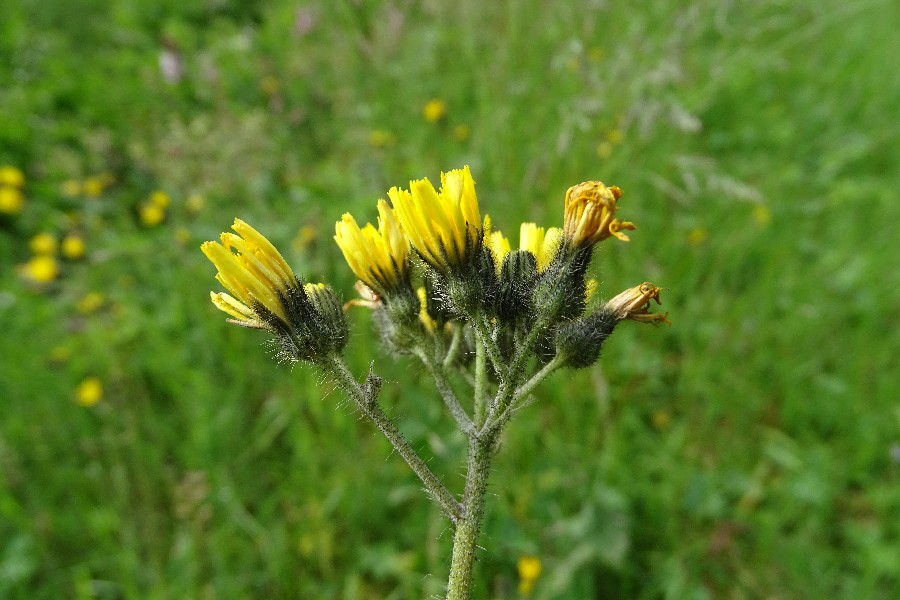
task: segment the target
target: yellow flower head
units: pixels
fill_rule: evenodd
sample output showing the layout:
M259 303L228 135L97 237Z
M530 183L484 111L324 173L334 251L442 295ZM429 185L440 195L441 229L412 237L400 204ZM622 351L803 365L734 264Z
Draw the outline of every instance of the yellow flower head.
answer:
M84 180L82 187L82 191L87 197L94 198L98 197L103 194L108 182L109 178L108 176L100 175L92 176Z
M280 357L290 360L316 360L326 354L340 351L347 342L349 332L340 302L330 288L323 284L302 283L270 241L246 223L236 219L232 227L236 233L222 233L220 243L209 241L201 245L202 250L218 269L216 278L231 294L210 292L211 300L215 306L232 317L231 322L247 327L267 330L276 335L281 347Z
M50 233L44 232L32 237L29 243L29 246L32 252L37 255L41 255L52 256L56 254L58 247L58 242L55 236Z
M81 195L82 191L82 182L76 179L69 179L62 182L60 189L61 192L64 196L72 198Z
M26 279L39 284L47 283L55 280L59 275L59 265L54 257L45 255L39 255L34 257L26 263L20 266L20 275Z
M397 219L410 242L426 262L436 269L445 273L464 266L474 257L482 242L482 226L475 189L475 185L468 166L441 174L442 184L440 191L436 191L427 178L410 182L410 191L392 188L389 193Z
M169 195L165 191L158 190L151 193L148 199L150 204L154 205L162 209L166 208L170 205L171 199Z
M671 325L667 318L668 313L662 314L649 312L650 301L655 300L657 304L661 304L659 296L662 289L647 281L639 285L624 291L613 298L604 305L605 310L613 313L620 319L626 319L657 324L661 322Z
M457 141L462 142L468 140L471 135L471 129L468 125L464 124L459 124L453 128L453 136Z
M85 253L85 243L82 237L74 234L70 234L63 239L61 245L61 251L62 255L71 260L76 260L82 258Z
M440 121L446 115L447 109L446 103L443 100L435 98L428 101L423 108L423 115L426 121L430 123L434 123Z
M165 218L165 210L157 204L149 203L147 204L143 204L139 209L139 216L142 224L148 227L153 227L160 224Z
M85 407L91 407L95 405L101 400L103 391L100 379L96 377L87 377L76 387L75 394L75 399L78 404Z
M377 148L385 148L393 145L396 141L396 137L392 132L385 130L377 129L371 131L369 134L369 142L372 147Z
M542 571L542 565L539 558L532 556L523 556L518 561L517 565L519 576L519 591L522 596L530 596L533 590L534 586Z
M410 275L409 244L403 233L394 211L385 200L379 200L377 206L379 215L377 229L370 223L360 228L352 215L346 212L336 226L335 240L354 274L368 286L380 295L387 297L397 286L409 282Z
M757 225L764 228L771 221L771 213L768 206L765 204L756 204L753 208L753 217Z
M634 223L614 219L617 208L617 201L623 193L617 186L607 187L600 181L588 181L569 188L565 197L564 212L564 234L571 245L576 248L589 247L613 235L626 242L630 239L621 231L634 229Z
M235 318L242 325L263 329L264 320L257 311L262 307L287 324L288 319L285 302L290 290L300 286L300 282L276 248L259 232L243 221L236 219L232 227L237 234L225 232L221 236L221 243L207 241L200 248L219 270L215 278L234 296L224 293L211 293L212 302L221 310Z
M188 196L185 202L185 207L189 213L196 215L202 211L205 203L205 199L203 195L198 193L195 193Z
M25 177L23 172L17 167L9 165L0 166L0 186L7 186L15 188L23 188L25 181Z
M0 186L0 214L16 214L20 212L24 203L24 197L21 191L17 188L5 186Z
M88 315L92 314L102 307L105 302L105 299L103 295L97 292L88 292L77 301L76 308L79 313L83 315Z

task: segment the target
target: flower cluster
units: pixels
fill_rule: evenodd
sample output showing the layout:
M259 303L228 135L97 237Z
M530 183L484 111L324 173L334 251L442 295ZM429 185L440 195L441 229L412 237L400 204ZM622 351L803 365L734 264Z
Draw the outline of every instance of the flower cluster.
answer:
M383 339L394 351L416 353L437 338L449 339L469 327L474 335L496 339L499 354L510 353L512 345L524 343L543 360L556 359L572 367L588 366L596 360L602 344L619 322L627 319L653 323L666 322L666 316L648 312L650 300L658 302L660 289L649 283L627 290L589 314L585 314L587 302L596 284L586 276L594 246L610 237L628 241L624 231L636 228L633 223L616 218L621 189L594 180L570 187L563 201L563 227L542 227L530 222L520 225L518 249L480 211L473 177L468 167L443 173L439 189L427 179L411 180L408 188L394 187L376 204L377 222L362 225L348 212L336 223L334 239L359 282L362 300L348 303L372 307ZM240 325L267 330L277 335L285 355L312 361L324 353L340 352L347 340L347 324L333 291L321 284L303 284L272 244L257 231L238 219L232 233L222 233L221 243L207 242L201 248L219 270L217 278L230 293L212 293L212 302Z

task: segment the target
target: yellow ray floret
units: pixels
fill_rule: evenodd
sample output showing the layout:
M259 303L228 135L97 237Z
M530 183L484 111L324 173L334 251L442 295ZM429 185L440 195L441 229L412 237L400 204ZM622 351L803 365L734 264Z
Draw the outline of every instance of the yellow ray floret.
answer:
M410 182L410 191L393 188L388 192L398 221L412 245L430 265L440 270L462 266L472 255L482 236L482 227L475 189L475 185L468 166L441 175L442 183L440 191L436 190L427 178Z
M344 214L341 221L337 222L334 238L354 274L368 286L384 295L399 281L409 279L409 244L403 233L392 209L385 200L379 200L377 205L379 214L377 230L372 224L366 224L362 229L348 212Z
M538 271L543 272L553 259L555 255L562 237L562 230L554 227L546 229L539 227L534 223L522 223L520 227L520 249L529 251L535 256L537 263Z
M554 258L562 238L562 230L558 228L551 228L545 229L529 222L520 224L520 238L519 249L530 252L536 258L538 272L543 272ZM498 273L506 256L511 250L511 242L499 231L490 231L490 222L487 216L485 222L485 242L491 250Z
M231 295L221 293L212 295L212 301L220 310L242 321L260 323L259 319L252 307L258 302L284 322L288 320L282 301L290 287L298 286L298 280L277 249L261 234L243 221L236 219L232 227L237 234L223 232L220 243L208 241L201 245L201 249L218 270L216 278Z
M495 264L496 269L498 272L502 269L503 262L511 250L511 245L509 239L505 237L501 231L492 231L485 239L487 244L491 251Z
M419 319L428 333L434 333L437 326L436 321L429 315L427 308L427 295L425 287L419 287L416 291L420 306Z

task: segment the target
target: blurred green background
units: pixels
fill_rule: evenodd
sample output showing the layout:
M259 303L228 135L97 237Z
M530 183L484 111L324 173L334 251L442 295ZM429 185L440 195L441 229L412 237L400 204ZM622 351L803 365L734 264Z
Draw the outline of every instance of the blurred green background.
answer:
M897 598L900 594L900 331L895 323L900 303L900 119L900 12L892 0L629 3L623 0L569 2L305 1L6 0L0 10L0 238L0 598L425 598L442 594L452 532L398 456L311 367L276 365L260 334L230 326L208 300L215 270L197 249L240 216L281 247L296 270L352 296L353 279L332 240L333 224L346 210L366 222L389 186L470 164L482 207L508 233L524 219L559 226L566 187L590 178L623 187L620 216L638 223L630 244L606 241L597 259L601 299L648 279L663 287L672 328L625 323L607 345L601 367L553 376L540 390L541 401L512 423L496 463L477 568L479 598L518 598L516 560L532 554L544 565L533 598ZM365 310L357 310L347 359L361 376L370 360L387 381L381 400L403 430L454 490L461 488L465 446L417 363L387 357L376 344Z

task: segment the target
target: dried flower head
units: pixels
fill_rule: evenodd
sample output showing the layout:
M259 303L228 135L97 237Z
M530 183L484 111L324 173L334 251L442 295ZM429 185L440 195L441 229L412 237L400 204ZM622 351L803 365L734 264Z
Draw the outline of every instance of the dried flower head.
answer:
M615 186L608 187L599 181L588 181L569 188L565 197L564 212L564 234L571 245L576 248L591 246L611 236L626 241L630 239L621 231L636 229L633 223L616 219L617 201L622 195L622 190Z

